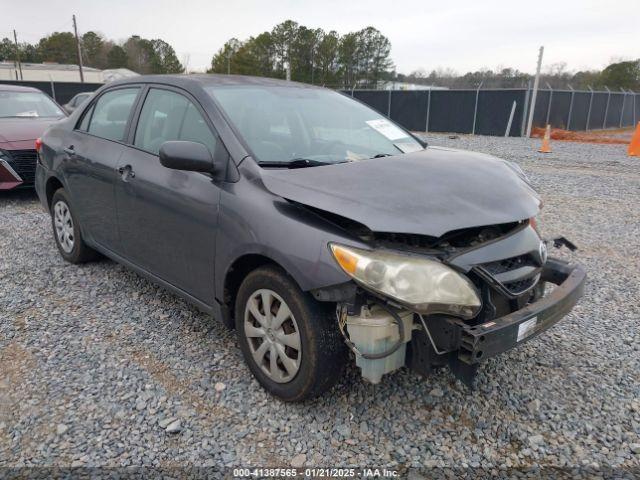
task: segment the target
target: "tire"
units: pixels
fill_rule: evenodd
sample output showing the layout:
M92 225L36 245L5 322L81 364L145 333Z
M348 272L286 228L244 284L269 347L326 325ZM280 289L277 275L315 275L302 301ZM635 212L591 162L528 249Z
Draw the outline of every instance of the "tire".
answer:
M339 332L333 304L317 302L307 293L301 291L290 276L276 266L266 266L251 272L243 281L236 296L235 315L236 329L244 359L254 376L267 391L285 401L296 402L313 398L330 389L340 377L347 358L347 350ZM272 314L265 317L265 297ZM276 352L275 373L271 358L272 352ZM287 318L287 308L290 314Z
M82 237L79 224L67 194L65 190L61 188L56 191L52 198L50 210L54 237L58 249L62 257L67 261L74 264L84 263L99 258L99 254L94 250L87 246Z

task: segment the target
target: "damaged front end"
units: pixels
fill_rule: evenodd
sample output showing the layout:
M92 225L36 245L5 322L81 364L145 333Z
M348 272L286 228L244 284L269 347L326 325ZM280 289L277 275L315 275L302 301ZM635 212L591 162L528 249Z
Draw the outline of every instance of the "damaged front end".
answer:
M371 233L367 241L374 249L365 250L339 245L330 246L338 264L354 281L341 286L314 292L318 299L336 301L339 326L366 380L377 384L383 375L405 366L422 375L428 375L438 368L448 365L455 376L471 387L481 361L506 351L534 337L556 323L571 310L583 293L586 275L582 267L547 257L547 245L575 247L564 238L546 242L541 240L532 221L523 221L451 232L437 239L419 235Z

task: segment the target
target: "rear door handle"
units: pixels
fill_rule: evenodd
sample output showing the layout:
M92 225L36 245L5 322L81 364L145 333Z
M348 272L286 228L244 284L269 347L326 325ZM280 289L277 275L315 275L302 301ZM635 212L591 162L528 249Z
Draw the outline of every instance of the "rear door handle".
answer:
M75 154L74 146L72 144L71 146L64 148L63 149L64 152L70 156L74 156Z

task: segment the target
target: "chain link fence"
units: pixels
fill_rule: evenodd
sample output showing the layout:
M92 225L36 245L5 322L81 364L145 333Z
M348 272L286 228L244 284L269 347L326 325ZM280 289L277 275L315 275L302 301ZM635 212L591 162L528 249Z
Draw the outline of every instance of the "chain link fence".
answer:
M530 89L522 88L507 89L413 90L342 90L343 94L350 96L368 105L411 131L466 133L470 134L524 136L532 96ZM544 127L548 124L555 128L578 131L627 127L634 126L640 121L640 94L629 91L605 91L555 90L547 88L538 90L533 119L533 127ZM11 84L35 87L49 95L61 104L68 102L76 93L93 91L101 87L101 83L15 81L1 80L0 84Z
M479 89L475 90L422 90L418 91L394 90L343 90L342 92L368 105L410 130L417 131L445 132L490 135L524 136L532 96L530 89ZM544 127L548 124L555 128L578 131L630 127L640 121L640 94L629 91L592 91L540 89L537 94L532 127Z

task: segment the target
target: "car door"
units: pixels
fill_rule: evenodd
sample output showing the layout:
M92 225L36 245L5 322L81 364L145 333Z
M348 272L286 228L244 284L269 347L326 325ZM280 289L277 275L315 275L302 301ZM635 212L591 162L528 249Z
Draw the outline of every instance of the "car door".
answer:
M136 101L141 90L140 86L135 86L105 91L84 113L76 128L68 135L63 146L65 159L62 163L63 174L72 200L80 218L83 234L96 243L118 254L123 254L118 232L114 188L116 182L120 177L117 170Z
M118 223L126 257L131 262L208 305L214 303L214 261L220 190L218 185L210 174L169 169L160 164L158 153L162 143L171 140L186 140L199 142L207 146L213 156L222 145L197 102L186 93L169 87L150 87L139 111L136 130L130 133L132 144L121 157L119 166L121 173L116 189Z

